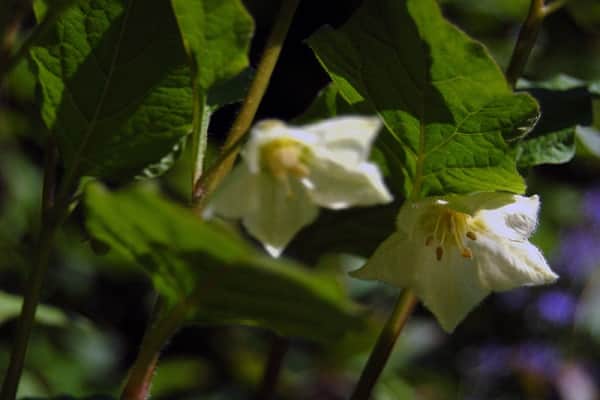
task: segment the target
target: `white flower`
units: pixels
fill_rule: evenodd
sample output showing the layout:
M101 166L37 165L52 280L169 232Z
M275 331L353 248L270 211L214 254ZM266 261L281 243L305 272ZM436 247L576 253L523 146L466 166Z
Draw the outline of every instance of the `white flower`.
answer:
M215 195L211 207L216 213L229 218L241 218L248 232L261 241L273 256L277 256L300 229L314 220L318 214L318 206L334 209L371 205L389 202L393 199L384 184L378 168L367 160L371 145L381 125L377 118L357 117L340 117L301 127L288 126L277 120L262 121L253 128L250 138L242 154L243 160L227 178Z
M415 293L432 312L446 331L451 332L468 313L492 291L505 291L519 286L544 284L554 282L558 277L549 267L542 253L527 240L536 228L540 202L538 196L526 197L502 193L479 193L465 196L454 195L441 198L429 198L419 202L407 202L400 210L397 221L397 231L382 243L364 267L351 274L357 278L378 280L403 288L412 288Z

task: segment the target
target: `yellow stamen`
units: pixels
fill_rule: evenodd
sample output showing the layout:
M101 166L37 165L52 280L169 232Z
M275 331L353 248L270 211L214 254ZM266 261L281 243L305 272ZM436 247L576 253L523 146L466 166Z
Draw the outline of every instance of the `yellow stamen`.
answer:
M261 163L263 167L271 173L271 175L285 185L288 195L292 195L289 179L290 175L296 178L303 178L309 175L310 171L305 162L307 157L308 151L306 147L301 143L295 140L288 138L280 138L272 141L264 145L261 149Z

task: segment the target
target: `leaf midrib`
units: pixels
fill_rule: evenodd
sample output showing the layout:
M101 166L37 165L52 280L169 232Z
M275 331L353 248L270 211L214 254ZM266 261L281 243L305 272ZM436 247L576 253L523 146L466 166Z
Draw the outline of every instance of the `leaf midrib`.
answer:
M118 58L120 54L122 40L124 36L131 10L136 0L130 0L127 5L123 17L121 28L114 48L115 48L107 74L106 80L92 117L75 154L70 168L66 174L61 193L58 197L62 199L67 196L74 179L76 179L78 170L82 161L84 152L94 131L102 109L115 71Z

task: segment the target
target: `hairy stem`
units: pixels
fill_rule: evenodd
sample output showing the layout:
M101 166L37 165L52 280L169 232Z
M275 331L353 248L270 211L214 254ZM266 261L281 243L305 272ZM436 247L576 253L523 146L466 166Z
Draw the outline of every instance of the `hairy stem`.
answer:
M27 352L28 343L35 320L35 315L48 265L56 231L63 222L66 212L55 213L53 207L53 197L55 182L55 171L58 156L53 138L49 138L45 150L44 180L41 210L41 224L34 261L26 283L21 311L17 324L8 367L0 394L0 400L11 400L15 399Z
M522 74L525 68L528 59L536 40L543 20L546 14L544 0L532 0L530 6L528 14L525 21L522 26L505 75L511 87L515 88L517 80Z
M417 300L412 290L406 289L401 295L397 302L393 311L378 338L374 348L363 371L352 395L350 400L368 400L375 385L386 363L401 332L417 303Z
M207 174L198 181L194 192L198 195L196 209L200 212L205 206L209 196L229 172L233 166L239 150L235 144L240 142L251 126L259 106L268 86L271 76L280 54L281 50L300 0L283 0L277 19L268 39L262 56L257 67L256 74L239 112L228 134L221 154L228 154L209 175Z
M183 323L187 314L189 303L187 298L179 303L170 310L166 311L159 317L146 334L142 342L138 356L130 370L128 377L121 395L121 400L145 400L149 397L152 378L159 356L161 350L169 339L179 328Z

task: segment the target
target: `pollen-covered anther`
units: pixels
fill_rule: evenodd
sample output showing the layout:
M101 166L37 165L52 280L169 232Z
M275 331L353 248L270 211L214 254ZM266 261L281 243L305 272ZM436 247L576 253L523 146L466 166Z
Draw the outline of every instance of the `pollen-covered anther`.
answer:
M467 231L469 232L466 232L466 237L472 240L477 240L477 237L475 233L471 231Z
M461 254L462 257L472 259L473 257L472 251L468 248L466 247L462 249Z
M442 259L443 253L443 248L440 246L439 245L436 249L436 257L437 261L440 261Z

